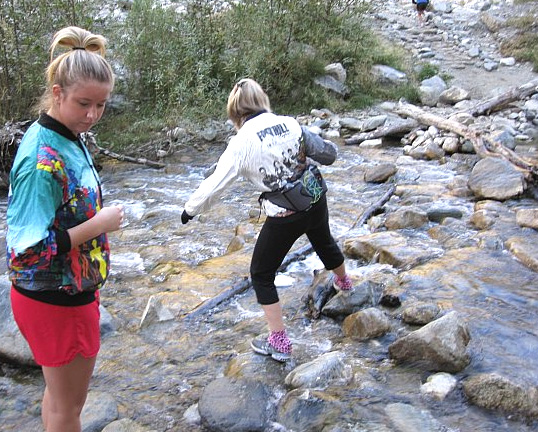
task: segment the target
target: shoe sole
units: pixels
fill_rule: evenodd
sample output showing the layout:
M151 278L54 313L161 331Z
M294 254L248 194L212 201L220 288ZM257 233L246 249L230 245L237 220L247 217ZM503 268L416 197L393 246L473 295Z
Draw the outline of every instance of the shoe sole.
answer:
M290 360L291 356L289 354L281 353L271 353L263 349L256 347L251 341L251 347L253 351L259 354L267 356L270 356L275 360L279 362L285 362L289 360Z

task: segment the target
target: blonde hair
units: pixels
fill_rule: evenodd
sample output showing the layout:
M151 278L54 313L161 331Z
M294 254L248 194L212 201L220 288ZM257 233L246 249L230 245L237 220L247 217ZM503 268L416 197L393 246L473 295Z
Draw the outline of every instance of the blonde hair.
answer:
M102 83L110 83L113 88L114 82L114 75L111 67L108 62L104 59L106 40L103 36L94 34L79 27L71 26L59 30L54 36L50 49L50 63L45 72L47 87L36 109L40 112L48 110L52 105L52 86L57 85L66 90L80 81L92 80ZM59 46L70 49L55 58L55 53Z
M270 102L267 95L256 81L246 78L236 83L228 97L227 110L228 117L237 129L241 128L248 117L262 111L271 112Z

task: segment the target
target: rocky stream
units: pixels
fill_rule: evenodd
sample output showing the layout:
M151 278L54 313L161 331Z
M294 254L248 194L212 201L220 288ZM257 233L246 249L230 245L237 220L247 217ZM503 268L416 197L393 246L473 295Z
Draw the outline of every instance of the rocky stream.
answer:
M327 184L332 230L345 252L347 266L356 288L350 296L328 290L328 275L303 238L294 247L276 279L294 349L292 362L282 364L251 352L249 340L267 329L248 280L250 255L263 219L257 204L258 191L240 180L223 194L210 213L198 216L186 226L181 224L182 205L223 151L226 139L189 145L177 144L162 170L101 157L103 189L107 204L120 203L126 208L126 221L121 230L109 236L113 255L111 276L101 293L102 343L83 416L83 432L253 431L296 432L529 432L538 430L538 206L535 187L538 152L538 90L531 86L530 93L492 113L472 116L468 111L483 101L538 78L529 66L499 56L495 38L485 26L480 13L488 9L493 16L497 6L485 2L463 5L434 2L426 25L418 28L413 5L387 0L372 17L385 37L408 46L417 64L426 58L453 76L448 82L439 76L421 86L422 111L481 131L527 165L518 167L493 151L490 156L478 155L471 139L418 120L398 136L366 135L403 120L399 102L386 102L366 110L336 114L318 107L298 120L339 145L339 158L333 165L321 168ZM40 414L43 380L10 316L9 285L6 275L0 285L0 430L27 432L41 431ZM5 231L6 196L1 197L0 230ZM4 251L1 271L6 273Z

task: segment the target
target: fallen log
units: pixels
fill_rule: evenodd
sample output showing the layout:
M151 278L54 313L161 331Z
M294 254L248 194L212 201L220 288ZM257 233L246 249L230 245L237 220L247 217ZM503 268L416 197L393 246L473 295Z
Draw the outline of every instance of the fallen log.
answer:
M417 122L411 119L408 120L400 121L386 125L369 132L362 132L344 140L345 145L357 145L367 140L381 138L389 136L401 137L418 126Z
M210 312L213 309L222 303L232 298L233 297L242 293L249 289L251 287L251 283L250 279L244 279L242 281L223 291L216 296L201 303L196 308L185 314L182 318L184 320L189 320L193 319Z
M110 157L117 160L149 166L153 168L165 168L166 164L149 160L145 158L136 158L116 153L104 148L97 146L97 148L100 154Z
M348 231L349 232L353 230L357 226L361 226L366 223L369 218L377 211L382 208L384 204L388 201L393 194L396 188L393 184L390 187L379 200L366 209L362 214L353 224Z
M35 119L11 123L6 123L0 130L0 188L9 188L9 174L19 145L27 129L35 121ZM99 154L122 161L146 165L155 168L162 168L167 165L149 160L145 158L137 158L119 154L103 148L97 145L95 134L91 132L81 133L81 138L85 144L93 158Z
M502 157L517 167L525 171L536 179L538 179L538 167L533 161L525 159L513 151L507 148L490 136L480 131L474 130L459 122L441 117L425 111L411 104L401 102L393 111L401 116L410 117L425 125L432 125L440 129L448 130L457 134L470 141L477 155L482 158L489 157Z
M484 101L469 110L465 111L473 116L486 115L503 108L511 102L522 99L538 92L538 78L527 83L512 89L504 93Z

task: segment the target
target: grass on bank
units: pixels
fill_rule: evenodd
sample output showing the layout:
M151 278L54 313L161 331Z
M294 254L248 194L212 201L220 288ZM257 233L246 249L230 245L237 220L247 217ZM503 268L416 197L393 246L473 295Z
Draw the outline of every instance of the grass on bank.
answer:
M513 17L507 20L507 26L516 29L516 34L512 37L502 42L500 48L501 54L505 56L512 56L521 61L526 61L532 63L534 72L538 72L538 0L515 0L514 5L534 3L535 7L535 12L516 17Z

